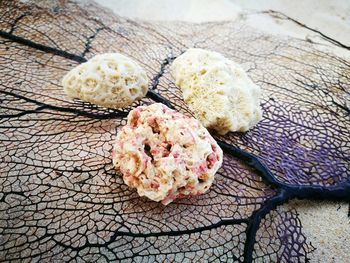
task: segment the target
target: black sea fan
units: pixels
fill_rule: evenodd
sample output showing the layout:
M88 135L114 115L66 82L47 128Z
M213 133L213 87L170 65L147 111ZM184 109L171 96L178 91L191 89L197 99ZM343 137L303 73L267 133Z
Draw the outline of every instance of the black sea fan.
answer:
M306 239L296 211L280 205L293 198L350 200L350 123L348 101L350 82L350 62L319 49L303 40L281 38L258 33L237 22L226 22L199 24L176 23L162 24L132 21L117 16L93 4L84 5L66 1L43 1L39 4L16 1L0 1L0 157L0 259L10 261L85 261L186 262L225 261L306 262L313 248ZM166 207L139 197L125 186L111 165L112 142L118 129L125 124L125 117L131 108L156 101L164 103L188 115L192 114L182 99L181 93L174 85L167 69L172 60L190 47L200 47L218 51L245 66L251 78L264 89L263 102L264 118L255 128L245 134L232 133L216 138L225 152L223 165L212 188L206 195L179 200ZM135 59L145 68L153 83L147 97L126 110L109 110L86 103L68 100L59 82L68 70L96 54L113 51L125 54Z

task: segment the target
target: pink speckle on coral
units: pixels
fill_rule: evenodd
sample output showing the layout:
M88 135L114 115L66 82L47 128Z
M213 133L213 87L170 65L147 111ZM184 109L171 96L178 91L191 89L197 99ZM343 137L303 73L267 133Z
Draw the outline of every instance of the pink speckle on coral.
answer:
M169 190L167 196L160 202L164 205L166 205L171 202L175 199L176 199L176 195L174 195L174 189L170 189L172 190Z
M209 169L212 168L217 161L217 157L215 153L211 153L207 158L207 165Z
M199 172L202 173L206 171L207 169L207 163L208 162L204 161L200 164L199 168Z
M151 149L150 153L153 155L156 155L160 153L159 149L158 148L155 148Z
M160 185L158 182L154 181L152 181L151 184L151 188L156 189L157 189L161 186Z
M151 117L147 119L147 123L151 126L155 126L156 124L156 117Z

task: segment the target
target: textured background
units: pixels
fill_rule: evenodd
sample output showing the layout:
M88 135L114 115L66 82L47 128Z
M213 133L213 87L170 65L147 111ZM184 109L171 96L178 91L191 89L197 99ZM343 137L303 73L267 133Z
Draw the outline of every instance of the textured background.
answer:
M260 31L275 35L285 35L302 39L319 44L318 48L335 53L349 61L350 55L349 49L339 48L338 43L331 42L334 40L350 48L350 1L344 0L338 0L334 1L322 0L291 1L287 0L265 0L259 1L251 0L191 0L124 0L116 1L96 0L102 5L110 8L115 13L127 17L146 20L157 20L199 22L229 20L243 21L250 26ZM346 262L350 256L350 219L346 216L349 207L343 203L323 203L299 202L292 205L299 213L305 231L310 241L317 247L310 262Z
M216 50L241 63L253 80L263 88L264 121L246 135L233 133L220 139L256 154L283 183L303 186L314 185L325 187L340 183L348 176L350 143L349 124L349 61L344 54L348 51L345 44L330 37L326 38L327 50L334 48L338 55L325 50L325 44L319 45L309 39L272 35L247 25L246 19L201 24L142 22L121 18L90 4L81 6L67 1L39 1L34 4L2 0L0 8L0 54L1 130L0 253L1 259L31 261L76 260L85 261L121 259L139 261L162 261L244 260L247 226L253 212L258 210L276 194L277 190L265 183L256 171L249 168L240 159L227 154L214 186L208 194L197 198L179 200L170 206L166 207L138 198L134 191L129 191L111 167L110 150L116 131L125 121L125 115L129 109L114 111L67 99L60 84L60 79L72 67L97 53L112 51L122 52L132 57L144 66L152 83L151 87L162 96L170 100L177 109L186 114L191 115L168 71L169 58L179 54L189 47L196 46ZM254 248L253 257L257 262L283 261L306 262L309 257L314 262L345 262L348 258L349 225L348 204L293 202L271 211L261 223ZM150 97L134 105L151 103L155 97Z
M337 0L333 1L321 0L290 1L286 0L218 0L214 1L210 0L123 0L116 1L98 0L96 1L102 5L110 8L117 14L128 17L146 20L155 20L199 22L231 20L244 20L246 24L270 34L281 34L306 39L318 43L329 44L320 33L321 33L342 43L347 46L350 46L350 3L346 0ZM298 22L309 27L310 29L306 28L295 22ZM283 13L280 14L268 11L273 11ZM313 29L320 32L309 30Z

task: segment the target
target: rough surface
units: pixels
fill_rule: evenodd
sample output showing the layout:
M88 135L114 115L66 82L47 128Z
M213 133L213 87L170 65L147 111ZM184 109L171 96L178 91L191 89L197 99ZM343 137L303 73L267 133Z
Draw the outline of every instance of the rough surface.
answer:
M262 221L259 229L257 233L257 240L253 254L255 262L308 262L310 255L308 252L313 252L315 248L307 239L302 227L298 214L293 207L285 206L281 206L267 215Z
M64 90L69 97L74 98L78 98L94 104L109 108L121 108L129 106L136 100L140 100L145 96L148 90L148 80L145 71L132 59L118 53L108 53L95 56L88 61L77 66L69 71L63 78L62 83Z
M223 135L230 131L236 131L245 132L254 126L261 120L262 116L260 105L261 89L251 81L241 66L218 53L211 51L198 48L191 48L174 60L171 66L171 72L175 79L175 84L181 88L184 100L197 118L206 127L214 130Z
M187 117L171 109L160 103L156 103L146 107L138 107L130 112L127 124L118 132L113 152L113 162L116 168L122 172L124 182L129 186L137 189L139 196L145 196L154 201L161 201L165 206L177 198L200 195L208 191L214 180L214 175L221 166L222 162L222 151L208 131L196 119Z
M336 185L347 179L350 163L349 77L350 61L319 50L318 46L301 40L271 36L257 32L238 22L224 22L195 25L182 23L156 24L123 19L93 5L79 6L73 2L49 1L45 4L20 3L16 1L0 1L0 141L0 180L0 258L9 261L118 261L230 261L242 262L244 258L248 224L253 213L262 207L277 194L254 169L250 168L239 158L224 153L223 164L209 192L204 196L176 200L166 207L140 198L124 184L121 177L115 175L111 157L112 141L116 136L116 131L126 123L126 115L132 108L155 102L148 97L121 111L102 108L86 103L68 100L59 81L70 69L94 55L109 52L118 52L130 56L142 66L151 80L152 90L169 99L177 110L187 115L191 115L179 89L175 87L168 70L172 59L191 47L199 47L217 51L242 65L254 82L264 89L262 100L264 119L246 134L231 133L220 138L249 152L255 153L285 184L324 186ZM286 257L297 252L297 261L306 262L308 258L314 258L314 249L309 247L309 239L295 210L277 210L267 216L263 224L272 227L269 237L257 235L254 256L262 258ZM298 242L276 231L276 224L285 229L290 237L300 237ZM278 239L278 249L271 243ZM342 224L345 232L348 226Z
M322 202L307 201L292 201L287 208L294 207L300 219L304 234L308 237L308 243L315 248L314 253L318 255L318 257L310 257L310 263L325 262L335 263L340 262L346 262L349 260L350 242L349 243L350 235L350 219L348 215L349 211L349 204L342 202L330 202L326 201Z

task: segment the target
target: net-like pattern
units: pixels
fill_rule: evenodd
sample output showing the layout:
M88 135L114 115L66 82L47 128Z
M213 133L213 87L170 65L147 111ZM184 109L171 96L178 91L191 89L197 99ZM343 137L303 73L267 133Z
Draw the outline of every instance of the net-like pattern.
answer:
M117 16L92 4L78 4L66 1L43 1L39 4L16 1L0 1L0 259L8 261L43 262L69 261L104 262L123 260L127 262L192 262L215 261L258 262L281 261L306 262L313 248L308 245L296 212L276 207L294 197L350 200L349 170L350 166L350 127L349 108L350 62L322 51L304 41L260 34L239 23L225 22L196 25L177 23L162 24L132 21ZM119 128L125 124L127 114L134 106L149 104L155 101L165 103L188 115L192 115L169 73L169 63L189 47L201 47L218 51L243 65L252 79L263 88L264 120L246 134L231 133L223 137L216 136L225 152L223 167L219 171L215 182L208 194L194 198L178 200L167 207L139 198L135 192L128 189L120 177L116 175L111 163L112 142ZM125 109L110 110L79 101L71 101L65 96L60 81L68 70L96 54L113 51L123 53L135 59L146 69L151 85L147 98Z

